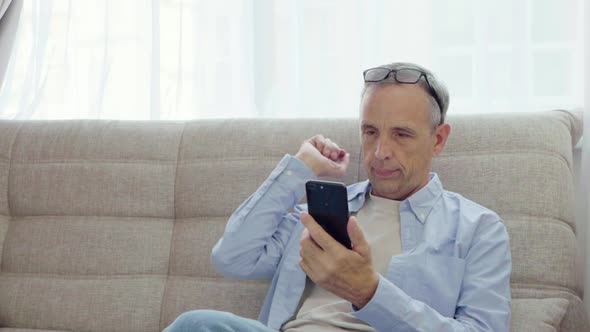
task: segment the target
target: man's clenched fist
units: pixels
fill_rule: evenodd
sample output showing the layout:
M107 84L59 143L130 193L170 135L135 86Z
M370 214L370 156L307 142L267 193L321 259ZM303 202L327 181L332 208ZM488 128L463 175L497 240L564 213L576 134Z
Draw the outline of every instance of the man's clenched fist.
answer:
M301 160L318 176L332 176L336 177L344 175L349 163L349 153L342 149L335 143L321 135L316 135L307 140L304 141L295 157Z

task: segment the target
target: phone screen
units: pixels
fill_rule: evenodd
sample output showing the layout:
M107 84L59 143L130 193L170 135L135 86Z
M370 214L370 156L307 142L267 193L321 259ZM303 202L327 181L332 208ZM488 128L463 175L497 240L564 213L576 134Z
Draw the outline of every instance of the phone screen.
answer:
M347 230L347 225L349 217L347 194L346 186L342 183L337 182L319 181L308 181L306 184L306 189L308 208L309 214L335 239L347 248L351 249L351 242Z

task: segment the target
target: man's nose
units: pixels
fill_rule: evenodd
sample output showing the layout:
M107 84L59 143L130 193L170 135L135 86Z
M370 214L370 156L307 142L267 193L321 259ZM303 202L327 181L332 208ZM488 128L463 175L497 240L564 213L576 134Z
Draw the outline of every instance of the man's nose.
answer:
M388 160L392 158L392 154L389 142L385 140L380 139L377 143L377 147L375 151L375 157L379 159L380 160Z

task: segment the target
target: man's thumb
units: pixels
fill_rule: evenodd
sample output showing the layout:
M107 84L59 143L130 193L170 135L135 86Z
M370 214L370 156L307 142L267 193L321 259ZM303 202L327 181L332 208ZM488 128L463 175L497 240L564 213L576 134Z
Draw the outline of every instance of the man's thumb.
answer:
M357 219L353 216L354 217L350 217L347 227L348 234L352 243L352 250L360 254L361 256L366 257L370 255L370 248L369 244L365 238L364 234L358 223Z

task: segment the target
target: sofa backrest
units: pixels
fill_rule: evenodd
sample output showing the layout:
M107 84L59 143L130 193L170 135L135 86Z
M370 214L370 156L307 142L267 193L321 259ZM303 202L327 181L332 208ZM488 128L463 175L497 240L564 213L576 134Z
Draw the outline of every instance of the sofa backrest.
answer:
M202 308L226 310L247 317L256 318L269 282L224 279L212 267L209 256L211 248L221 235L229 216L265 179L285 153L295 154L303 140L317 133L329 137L351 152L351 166L343 182L352 183L366 178L361 166L357 119L310 120L246 119L177 122L94 121L0 121L0 327L9 327L85 331L160 331L183 311ZM564 297L571 301L562 326L565 331L579 320L587 322L581 303L582 292L581 269L576 263L576 248L573 206L572 144L579 138L580 122L571 113L556 111L530 114L449 116L452 132L446 150L433 164L447 190L455 191L499 213L510 232L513 261L512 285L514 298Z
M176 162L183 124L91 121L0 122L2 152L2 193L8 193L2 211L6 211L2 236L4 240L0 278L0 326L77 331L155 331L159 329L162 297L166 286L175 213L174 207Z

